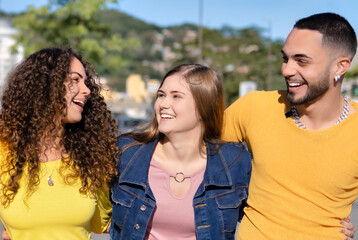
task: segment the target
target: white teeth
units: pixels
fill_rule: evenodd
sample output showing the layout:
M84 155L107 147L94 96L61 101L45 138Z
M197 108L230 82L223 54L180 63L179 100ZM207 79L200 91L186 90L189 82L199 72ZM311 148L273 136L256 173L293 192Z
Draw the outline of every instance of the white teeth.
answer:
M302 85L301 83L289 83L288 85L291 87L296 87Z
M72 101L79 105L83 107L85 105L84 101L78 100L74 100Z
M160 114L161 118L167 118L172 119L175 117L168 114L161 114L161 116Z

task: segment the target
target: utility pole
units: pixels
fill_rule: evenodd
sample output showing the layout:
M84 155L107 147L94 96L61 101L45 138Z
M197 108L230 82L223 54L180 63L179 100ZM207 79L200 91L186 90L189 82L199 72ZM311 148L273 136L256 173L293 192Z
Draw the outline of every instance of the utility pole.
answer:
M269 20L269 25L268 30L269 34L268 41L268 52L267 59L268 63L267 70L267 90L271 90L272 88L272 72L271 68L272 68L271 64L272 56L272 50L271 33L271 20Z
M203 0L199 0L199 18L198 35L198 46L199 50L198 63L202 63L202 53L203 45L202 47L203 41L203 28L202 24L203 12Z

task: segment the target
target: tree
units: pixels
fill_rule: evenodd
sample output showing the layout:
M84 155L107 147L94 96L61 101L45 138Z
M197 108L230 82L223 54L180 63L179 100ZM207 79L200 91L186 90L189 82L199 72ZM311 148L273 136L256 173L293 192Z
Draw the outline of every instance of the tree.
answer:
M116 0L50 0L48 5L37 9L32 7L26 12L16 17L14 21L15 26L20 30L16 37L17 44L21 44L25 47L26 55L44 47L53 46L71 46L77 50L94 65L99 73L107 78L111 88L124 91L125 81L129 74L138 73L149 79L153 78L160 79L170 69L177 64L197 62L200 54L198 43L197 26L192 24L186 24L164 28L147 23L116 10L107 9L106 4ZM259 90L267 88L268 71L271 71L271 89L280 89L285 88L285 83L280 73L282 41L274 41L270 44L269 39L263 36L263 29L252 27L241 29L228 26L224 26L220 29L203 28L203 50L202 55L204 64L213 68L223 75L225 94L229 104L238 98L239 85L241 81L256 81ZM268 59L269 44L272 52L269 64Z
M262 36L262 29L254 27L238 29L228 26L224 26L220 29L212 29L204 28L203 33L203 53L202 53L204 64L210 66L223 75L224 87L225 95L229 104L236 100L239 94L239 85L241 81L252 81L256 82L259 90L267 89L268 61L268 39ZM275 41L271 43L272 53L270 60L271 62L272 89L282 89L286 87L280 72L281 60L281 49L283 45L281 41ZM175 39L176 42L181 42L181 47L175 50L180 58L177 58L173 65L181 63L192 62L197 62L197 55L194 54L198 52L197 37L190 41L184 41L179 39ZM182 32L178 36L185 36L189 29L182 28Z
M65 46L71 47L75 49L96 67L101 74L108 72L112 69L118 68L127 64L125 60L121 58L121 51L126 47L131 48L136 48L136 42L132 40L128 41L124 40L119 34L111 34L109 27L99 22L97 15L100 10L106 8L106 4L117 0L49 0L47 5L39 8L29 7L26 12L19 15L14 18L13 25L20 31L15 35L16 43L13 49L18 45L22 45L25 49L25 55L28 55L44 47Z

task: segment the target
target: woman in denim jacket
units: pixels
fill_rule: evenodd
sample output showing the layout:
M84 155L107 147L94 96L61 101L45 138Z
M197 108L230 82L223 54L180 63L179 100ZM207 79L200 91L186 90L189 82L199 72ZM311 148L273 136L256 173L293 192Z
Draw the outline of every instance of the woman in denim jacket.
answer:
M112 189L113 216L111 226L111 239L172 239L234 239L236 225L243 213L242 209L247 198L247 193L251 170L251 157L242 144L234 143L225 143L219 140L223 121L224 104L222 83L221 79L216 72L209 68L198 64L185 64L177 67L167 73L161 83L154 106L155 116L150 126L143 131L122 135L119 140L119 146L123 149L119 162L118 169L120 173L118 181Z

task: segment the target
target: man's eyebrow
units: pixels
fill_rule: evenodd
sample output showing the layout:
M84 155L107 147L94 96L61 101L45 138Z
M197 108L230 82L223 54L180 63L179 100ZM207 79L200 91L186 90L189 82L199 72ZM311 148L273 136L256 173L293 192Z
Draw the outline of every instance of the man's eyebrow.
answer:
M306 58L313 59L311 57L305 54L296 54L292 56L294 57L292 58ZM286 56L286 54L282 48L281 53Z
M292 57L296 58L300 57L303 58L307 58L312 59L312 58L305 54L296 54Z

